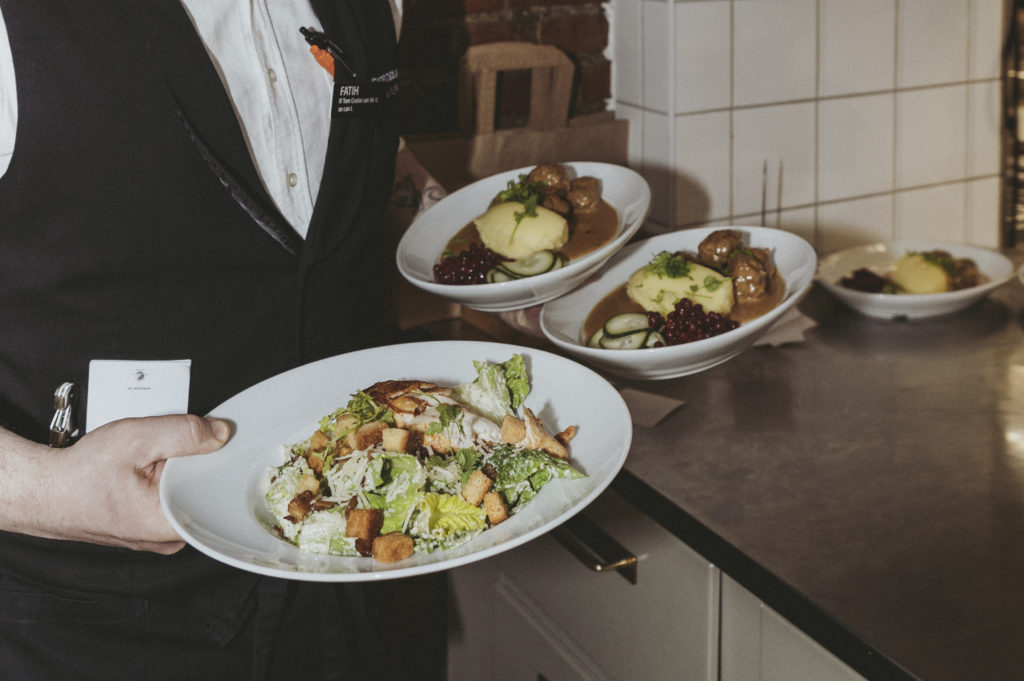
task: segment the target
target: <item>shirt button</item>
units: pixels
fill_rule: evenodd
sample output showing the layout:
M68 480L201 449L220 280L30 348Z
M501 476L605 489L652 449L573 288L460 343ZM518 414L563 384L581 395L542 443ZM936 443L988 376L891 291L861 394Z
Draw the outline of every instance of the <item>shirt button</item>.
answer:
M287 182L289 187L295 187L298 183L298 176L294 173L289 173L287 176Z
M276 83L277 79L276 73L273 68L269 68L267 71L268 78L271 83Z

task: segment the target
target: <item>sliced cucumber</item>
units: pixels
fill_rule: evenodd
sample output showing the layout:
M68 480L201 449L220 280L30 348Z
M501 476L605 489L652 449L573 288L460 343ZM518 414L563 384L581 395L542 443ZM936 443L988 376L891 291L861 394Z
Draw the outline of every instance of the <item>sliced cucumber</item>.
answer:
M659 329L649 328L646 313L623 313L615 316L608 320L588 341L588 346L606 349L624 350L656 347L657 344L665 345L665 339Z
M499 267L489 269L486 276L487 283L498 283L512 280L518 278L513 276L512 276Z
M614 316L607 320L603 327L605 335L609 337L618 337L635 333L639 331L648 329L648 321L646 313L622 313Z
M644 347L651 333L649 329L643 329L611 338L606 332L599 341L600 347L606 349L623 350L636 349Z
M562 267L565 259L559 254L550 250L543 250L531 254L523 258L513 261L502 263L499 267L512 276L521 278L539 275Z
M652 347L656 347L658 343L661 343L661 347L667 345L664 336L658 331L651 331L645 343L644 347L650 348Z

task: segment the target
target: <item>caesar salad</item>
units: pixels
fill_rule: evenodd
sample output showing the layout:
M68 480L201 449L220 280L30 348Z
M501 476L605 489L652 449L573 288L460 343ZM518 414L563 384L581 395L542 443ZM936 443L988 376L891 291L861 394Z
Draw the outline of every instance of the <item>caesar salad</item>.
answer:
M350 556L372 556L379 561L393 564L416 553L452 549L508 519L527 504L553 479L584 477L584 473L570 463L568 447L577 430L573 425L553 434L524 402L531 388L523 356L516 354L503 363L473 362L477 374L474 381L449 387L421 380L385 380L352 394L346 405L323 417L309 438L283 447L283 462L265 473L266 506L276 520L275 532L305 552Z

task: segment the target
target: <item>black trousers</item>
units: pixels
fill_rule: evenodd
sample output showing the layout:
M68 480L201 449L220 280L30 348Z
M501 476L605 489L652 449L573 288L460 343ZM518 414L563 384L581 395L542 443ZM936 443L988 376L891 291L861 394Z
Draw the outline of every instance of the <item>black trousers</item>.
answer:
M138 598L90 593L45 591L27 583L0 576L0 678L22 681L151 680L209 680L356 679L360 681L399 678L401 642L388 637L366 596L366 590L358 585L338 585L261 579L241 615L240 628L217 629L169 603L157 603Z

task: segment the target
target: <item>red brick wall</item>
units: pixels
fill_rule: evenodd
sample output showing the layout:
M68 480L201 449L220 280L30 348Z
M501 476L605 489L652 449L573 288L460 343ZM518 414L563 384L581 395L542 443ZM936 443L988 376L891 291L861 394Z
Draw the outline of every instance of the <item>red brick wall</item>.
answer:
M457 125L457 81L459 60L469 46L500 41L519 41L556 46L565 52L576 66L575 79L570 116L604 111L610 94L611 67L603 55L608 41L608 22L599 0L406 0L403 4L403 26L400 41L400 89L403 113L403 133L412 134L454 131ZM501 84L499 120L501 125L515 125L522 120L527 100L528 79L509 73Z

